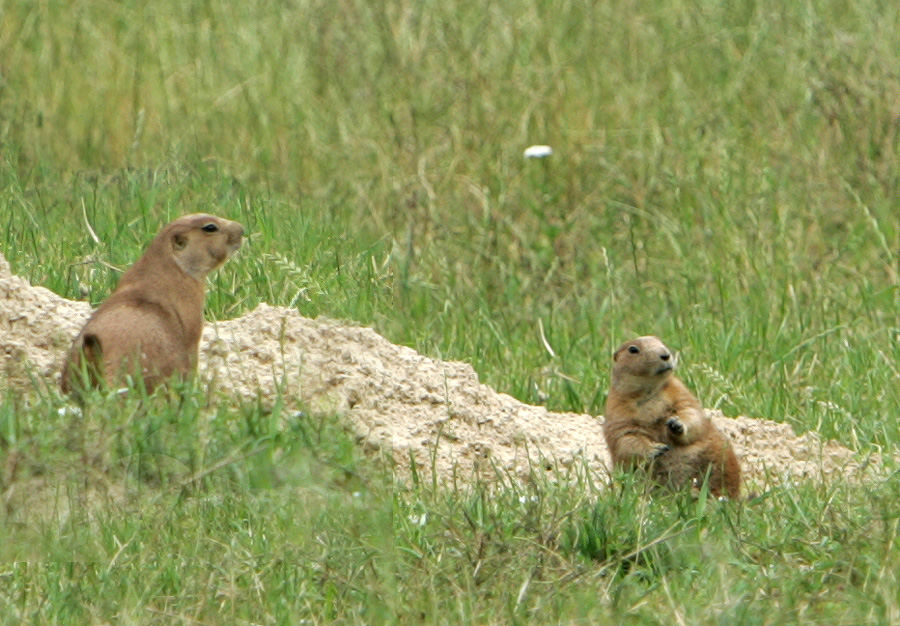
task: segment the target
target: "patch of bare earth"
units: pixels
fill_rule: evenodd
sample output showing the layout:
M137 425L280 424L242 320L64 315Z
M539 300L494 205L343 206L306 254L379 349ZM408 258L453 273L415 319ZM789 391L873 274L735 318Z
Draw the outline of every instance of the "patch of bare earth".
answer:
M240 318L206 325L200 347L199 370L200 378L235 400L259 399L270 405L280 392L289 404L314 413L328 412L342 416L355 432L361 444L385 450L394 458L397 475L408 478L412 462L421 477L429 479L433 468L440 481L469 480L479 475L489 480L499 472L524 479L535 472L587 468L606 476L609 458L602 432L602 416L551 412L542 407L525 404L480 383L474 370L466 363L439 361L389 342L371 329L324 319L306 319L293 310L264 304ZM56 386L65 352L91 310L86 303L69 301L12 275L4 258L0 255L0 385L17 389L32 384L32 376ZM798 436L789 425L762 419L729 418L712 411L715 424L731 438L750 487L755 489L787 481L859 477L864 468L854 452L811 431Z

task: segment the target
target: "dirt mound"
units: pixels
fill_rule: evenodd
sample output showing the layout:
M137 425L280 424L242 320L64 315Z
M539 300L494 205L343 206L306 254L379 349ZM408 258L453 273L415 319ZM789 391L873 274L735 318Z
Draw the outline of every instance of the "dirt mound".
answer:
M556 413L523 403L480 383L474 369L465 363L439 361L391 343L369 328L347 326L332 320L303 318L295 310L262 305L241 318L206 325L200 347L199 375L233 397L271 403L280 390L288 402L315 412L333 412L345 417L363 444L391 451L399 474L408 475L412 458L418 473L427 480L433 467L441 479L469 480L475 473L491 478L496 470L523 478L531 472L561 470L583 463L595 471L606 474L609 458L602 432L602 417L571 413ZM26 386L32 374L55 386L66 350L91 311L88 304L70 301L12 275L0 254L0 355L3 375L0 383L15 387ZM749 482L759 486L797 479L852 477L861 471L854 452L810 432L798 437L788 425L743 417L729 419L715 411L712 419L732 440Z
M30 384L32 375L45 380L54 379L54 384L58 383L62 359L91 312L91 307L86 303L67 300L42 287L32 286L22 278L11 274L9 264L0 253L0 360L0 385L21 388Z

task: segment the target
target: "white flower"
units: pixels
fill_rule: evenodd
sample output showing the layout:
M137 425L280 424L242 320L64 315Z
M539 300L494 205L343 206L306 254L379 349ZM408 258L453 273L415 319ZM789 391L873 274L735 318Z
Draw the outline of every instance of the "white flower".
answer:
M532 145L525 149L524 154L524 158L544 158L553 154L553 149L547 145Z
M80 407L67 405L62 407L58 409L58 415L61 417L71 416L80 417L83 415Z

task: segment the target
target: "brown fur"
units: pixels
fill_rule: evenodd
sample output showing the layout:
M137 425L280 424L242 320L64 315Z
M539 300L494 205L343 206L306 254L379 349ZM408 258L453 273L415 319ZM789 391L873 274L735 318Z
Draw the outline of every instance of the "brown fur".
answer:
M203 326L204 287L207 274L222 265L241 244L244 228L238 223L207 214L192 214L177 219L165 226L149 245L141 258L122 275L116 288L92 315L74 341L63 368L61 386L64 393L76 392L83 382L96 387L103 383L117 386L126 382L128 376L141 376L148 392L174 374L188 375L195 369L199 342Z
M615 466L627 469L644 466L659 482L677 486L703 481L708 473L710 490L715 495L726 494L735 500L740 496L740 467L729 440L712 423L695 397L673 373L675 365L671 351L656 337L644 336L622 344L615 353L610 389L605 412L604 434Z

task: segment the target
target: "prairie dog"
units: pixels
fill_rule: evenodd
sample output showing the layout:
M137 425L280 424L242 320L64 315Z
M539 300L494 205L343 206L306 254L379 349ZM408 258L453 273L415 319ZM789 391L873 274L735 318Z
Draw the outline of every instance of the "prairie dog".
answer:
M65 394L74 391L84 383L94 386L101 384L120 385L131 375L141 376L148 392L174 374L186 375L195 370L199 343L204 321L205 279L208 273L221 266L241 244L244 230L239 223L207 214L191 214L179 218L164 226L137 261L122 275L115 290L95 311L73 343L63 368L60 386Z
M710 490L716 496L726 494L735 500L740 496L740 467L729 440L711 422L697 399L674 374L675 360L670 350L657 337L643 336L624 343L615 351L610 390L605 409L604 434L615 466L624 468L647 467L657 481L672 485L685 485L704 480L708 473Z

